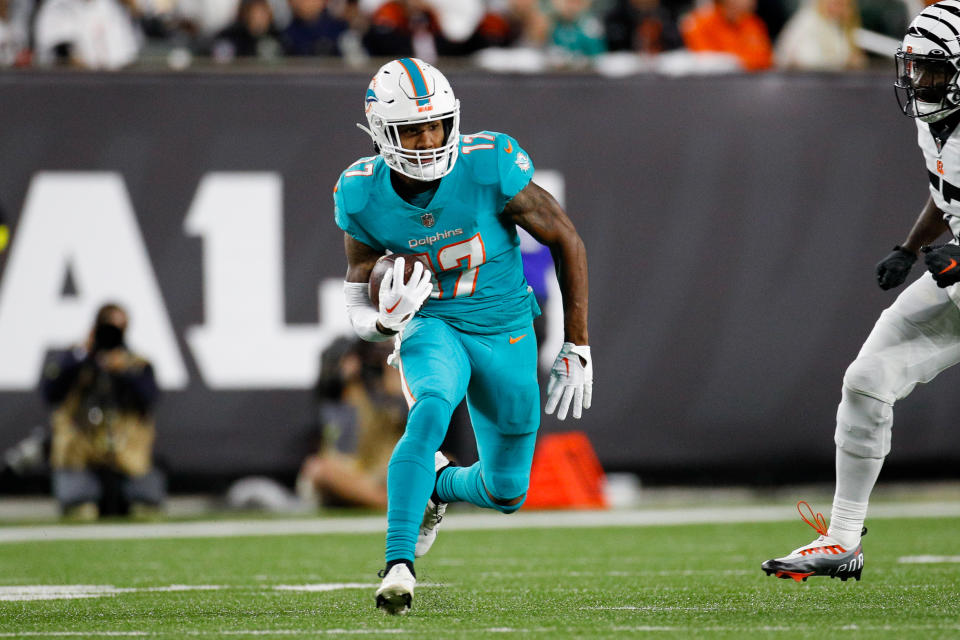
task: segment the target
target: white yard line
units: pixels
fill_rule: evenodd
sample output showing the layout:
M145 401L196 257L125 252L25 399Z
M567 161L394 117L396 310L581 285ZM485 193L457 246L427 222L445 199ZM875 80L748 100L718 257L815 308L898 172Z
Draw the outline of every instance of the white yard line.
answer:
M382 533L386 527L385 516L325 519L320 516L313 519L283 519L277 520L128 523L78 525L48 525L0 527L0 543L73 540L172 538L209 538L242 536L307 535L346 533ZM444 530L478 530L682 525L687 524L769 522L797 519L796 509L789 506L742 506L610 511L540 511L515 513L509 516L493 513L450 511L444 521ZM870 519L905 517L915 518L960 516L960 502L905 502L871 506Z
M112 585L16 585L0 586L0 601L19 601L52 600L87 598L95 598L125 593L148 592L171 592L219 590L229 588L222 585L172 585L161 587L131 588L119 588Z
M112 585L16 585L0 586L0 602L9 601L61 600L83 598L96 598L135 593L180 592L226 590L233 589L247 591L258 589L265 594L269 592L303 592L314 593L353 589L374 589L379 583L323 583L292 585L287 584L275 585L261 585L254 587L247 585L230 586L226 585L184 585L180 584L155 587L116 587ZM419 589L445 586L440 583L425 582L417 585Z
M916 556L905 556L898 558L897 563L917 564L937 564L960 563L960 555L918 555Z

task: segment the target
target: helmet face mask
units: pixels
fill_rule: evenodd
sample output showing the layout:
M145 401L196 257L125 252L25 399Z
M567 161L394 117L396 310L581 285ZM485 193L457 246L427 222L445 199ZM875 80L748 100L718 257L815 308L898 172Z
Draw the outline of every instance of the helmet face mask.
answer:
M369 128L358 125L370 135L377 151L391 169L407 177L422 181L430 181L440 179L452 171L457 158L459 146L459 102L454 96L448 81L436 68L416 58L404 58L387 63L379 70L371 82L365 98L365 108ZM406 148L402 145L401 128L408 125L416 125L437 121L442 124L444 135L442 144L438 148L419 150Z
M960 106L960 88L957 83L959 55L951 57L906 53L901 50L896 55L897 78L895 84L898 102L905 115L929 122L934 122L947 116Z
M960 109L960 88L957 83L960 72L960 0L944 0L925 8L911 23L896 54L896 73L895 90L898 102L904 114L928 123L937 122Z

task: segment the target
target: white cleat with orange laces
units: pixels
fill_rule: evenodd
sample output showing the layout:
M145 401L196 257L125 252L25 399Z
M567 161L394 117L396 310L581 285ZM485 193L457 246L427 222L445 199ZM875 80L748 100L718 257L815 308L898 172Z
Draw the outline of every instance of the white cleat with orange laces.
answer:
M832 578L838 578L844 581L852 577L859 582L864 562L862 543L858 542L855 548L847 548L837 540L829 536L825 520L822 513L813 514L812 508L804 501L800 501L797 506L803 520L817 531L821 535L810 544L796 549L787 556L766 561L761 566L763 571L778 578L789 579L801 582L812 576L826 576ZM813 517L813 522L801 511L801 505L805 505ZM865 535L867 530L863 528L861 536Z

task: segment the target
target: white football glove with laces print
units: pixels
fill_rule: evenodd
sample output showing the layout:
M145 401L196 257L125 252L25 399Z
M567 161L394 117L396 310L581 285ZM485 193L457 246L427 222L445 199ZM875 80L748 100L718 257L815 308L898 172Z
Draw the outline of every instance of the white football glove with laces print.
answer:
M400 257L393 263L393 269L387 271L380 284L378 322L385 329L399 333L412 318L430 295L432 288L431 273L425 270L423 264L418 261L414 265L409 282L404 283L405 258Z
M552 367L548 384L545 414L552 414L556 408L558 419L564 420L572 403L572 416L577 419L581 418L582 410L590 408L592 400L592 391L593 373L590 346L578 346L565 341Z

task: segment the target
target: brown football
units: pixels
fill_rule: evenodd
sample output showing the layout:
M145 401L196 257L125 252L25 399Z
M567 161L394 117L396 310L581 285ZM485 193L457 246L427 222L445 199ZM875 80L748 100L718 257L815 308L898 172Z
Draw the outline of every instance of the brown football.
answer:
M379 293L382 280L387 271L393 269L396 258L404 257L404 283L408 283L412 275L415 262L420 261L424 266L425 270L432 271L429 263L423 255L397 254L389 254L383 256L377 260L370 275L369 282L369 297L375 308L379 309Z

